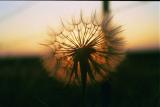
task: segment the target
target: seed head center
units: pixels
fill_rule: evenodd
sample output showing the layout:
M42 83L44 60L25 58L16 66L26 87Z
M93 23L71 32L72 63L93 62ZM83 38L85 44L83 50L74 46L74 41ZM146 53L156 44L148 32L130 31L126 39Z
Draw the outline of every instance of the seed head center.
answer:
M88 59L91 54L97 51L95 49L90 47L91 48L86 47L82 47L80 48L79 48L75 50L75 55L77 59L78 57L78 60L81 60L85 58L86 59Z

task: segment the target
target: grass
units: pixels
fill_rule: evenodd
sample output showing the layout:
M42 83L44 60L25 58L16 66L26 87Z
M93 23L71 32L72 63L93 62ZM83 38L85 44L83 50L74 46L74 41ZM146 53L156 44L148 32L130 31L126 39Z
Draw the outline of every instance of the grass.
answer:
M0 61L0 107L81 107L81 91L79 87L64 87L61 83L57 81L53 78L49 78L45 70L42 65L40 58L36 57L29 57L25 58L1 58ZM159 101L160 93L160 70L158 69L159 65L159 56L158 52L141 52L139 53L128 53L126 60L124 60L122 64L118 67L117 72L111 73L111 93L110 103L111 103L110 107L159 107L160 105ZM87 107L102 107L102 100L106 100L104 95L102 99L101 89L100 85L95 86L91 86L87 88L87 96L86 101Z

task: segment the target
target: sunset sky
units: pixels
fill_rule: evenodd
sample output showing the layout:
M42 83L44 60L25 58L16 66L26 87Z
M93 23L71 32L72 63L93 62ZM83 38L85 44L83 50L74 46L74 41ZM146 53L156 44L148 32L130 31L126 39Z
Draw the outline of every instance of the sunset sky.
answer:
M81 10L82 10L86 16L90 14L95 10L100 13L102 12L102 1L58 1L4 1L0 1L0 55L36 55L40 55L46 52L47 48L38 44L45 42L48 38L47 31L49 26L54 29L58 29L60 24L60 17L66 21L74 16L78 16ZM159 36L160 32L159 28L160 22L160 2L131 2L112 1L110 5L111 5L111 10L114 17L114 21L118 24L123 26L125 30L123 33L126 43L126 50L146 50L159 49L160 43L159 44L160 38Z

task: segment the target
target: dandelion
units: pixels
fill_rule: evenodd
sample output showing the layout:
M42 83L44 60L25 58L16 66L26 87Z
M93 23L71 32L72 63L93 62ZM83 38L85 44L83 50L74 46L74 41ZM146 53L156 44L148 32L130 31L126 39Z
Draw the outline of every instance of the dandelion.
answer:
M86 86L86 85L91 83L100 82L106 79L108 75L108 73L114 69L120 63L123 58L124 54L124 50L123 49L124 43L123 39L119 34L122 30L121 31L121 26L115 26L117 27L112 26L112 17L108 15L99 21L96 16L96 13L92 14L90 18L90 20L84 18L82 14L81 12L80 17L77 21L74 17L71 24L66 25L62 20L61 23L63 27L61 31L57 33L57 32L52 31L54 30L52 28L50 34L51 38L49 42L45 44L43 44L51 48L51 53L49 58L45 60L45 65L49 70L49 74L63 81L68 84L80 84L82 85L83 93L85 92Z

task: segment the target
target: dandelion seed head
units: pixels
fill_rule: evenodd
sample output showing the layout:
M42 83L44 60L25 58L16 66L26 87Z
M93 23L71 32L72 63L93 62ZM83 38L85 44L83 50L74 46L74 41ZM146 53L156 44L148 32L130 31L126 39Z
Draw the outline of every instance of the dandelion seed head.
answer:
M72 23L66 24L65 25L62 19L61 20L62 29L58 32L54 32L52 28L49 34L52 38L47 45L51 48L51 52L48 56L48 58L45 58L44 63L45 67L49 70L49 75L58 78L58 80L62 80L64 83L77 84L81 83L83 84L95 82L100 82L106 79L108 75L109 72L114 70L119 64L122 60L124 56L124 41L122 37L118 34L122 31L121 26L115 26L117 27L112 26L112 17L109 15L100 20L101 19L98 20L95 13L91 15L90 20L88 19L84 19L84 18L81 12L79 19L78 19L73 18L71 22Z

